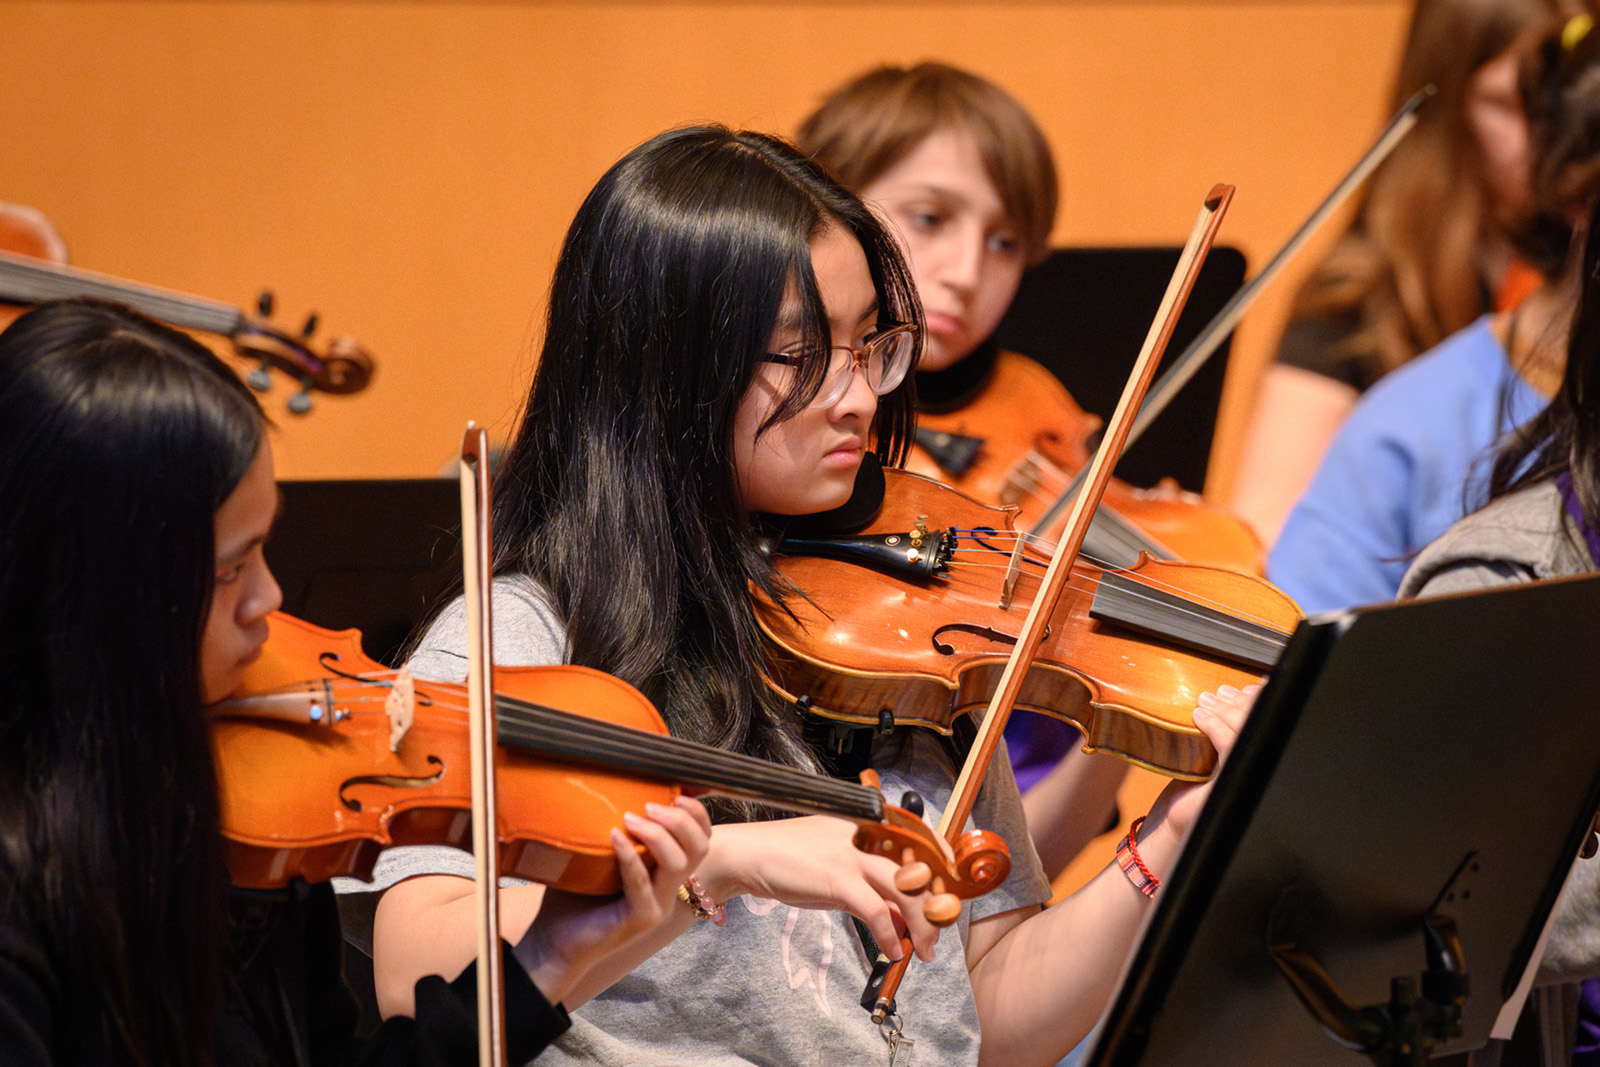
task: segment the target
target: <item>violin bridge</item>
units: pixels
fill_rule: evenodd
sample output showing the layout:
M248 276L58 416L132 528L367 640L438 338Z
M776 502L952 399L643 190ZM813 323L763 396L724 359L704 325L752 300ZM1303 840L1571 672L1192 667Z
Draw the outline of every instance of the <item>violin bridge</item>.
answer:
M1010 610L1013 600L1016 585L1020 576L1022 560L1026 542L1024 538L1019 537L1013 550L1002 585L999 606L1001 610Z
M415 699L414 680L408 668L402 667L397 672L389 690L385 703L385 709L390 725L390 751L397 754L401 742L412 725L414 713Z

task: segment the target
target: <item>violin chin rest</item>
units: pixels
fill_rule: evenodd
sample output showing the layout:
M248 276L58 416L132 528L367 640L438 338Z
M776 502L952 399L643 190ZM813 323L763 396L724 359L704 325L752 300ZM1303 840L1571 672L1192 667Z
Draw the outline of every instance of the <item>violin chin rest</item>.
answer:
M810 538L856 532L867 525L882 511L887 489L884 471L876 455L869 451L864 454L857 473L851 497L837 508L812 515L797 517L788 524L784 534Z

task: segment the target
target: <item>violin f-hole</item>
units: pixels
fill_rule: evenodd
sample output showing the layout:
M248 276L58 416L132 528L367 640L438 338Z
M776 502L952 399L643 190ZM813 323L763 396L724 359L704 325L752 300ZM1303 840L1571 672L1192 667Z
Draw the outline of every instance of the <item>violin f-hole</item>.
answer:
M365 809L359 800L352 796L347 795L347 790L360 785L375 785L393 788L425 788L439 781L444 773L444 765L442 760L435 756L426 756L427 763L437 769L433 775L425 777L412 777L389 775L376 775L352 777L341 784L339 791L339 799L351 812L360 812Z
M953 656L956 650L953 646L940 639L946 632L961 632L984 638L1009 647L1015 647L1018 637L994 629L990 627L972 624L954 623L939 627L932 635L932 642L937 652L943 656ZM1043 639L1049 639L1050 627L1046 626Z

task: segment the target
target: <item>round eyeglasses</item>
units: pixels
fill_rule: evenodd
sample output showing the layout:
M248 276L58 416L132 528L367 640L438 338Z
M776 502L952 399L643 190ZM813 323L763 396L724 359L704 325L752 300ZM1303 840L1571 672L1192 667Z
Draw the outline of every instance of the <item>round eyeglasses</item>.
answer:
M885 330L867 341L860 348L844 345L833 345L827 352L827 364L822 373L821 385L810 406L827 408L837 404L848 393L855 370L861 367L868 385L877 396L887 394L902 382L910 367L917 328L915 324L901 324ZM820 353L812 351L800 353L767 353L763 361L794 367L803 376L809 377L816 372L812 362Z

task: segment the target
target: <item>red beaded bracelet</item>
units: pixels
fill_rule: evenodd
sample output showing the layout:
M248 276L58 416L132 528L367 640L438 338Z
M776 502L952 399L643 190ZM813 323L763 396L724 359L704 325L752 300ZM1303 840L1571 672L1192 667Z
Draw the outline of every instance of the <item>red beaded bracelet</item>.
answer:
M1138 832L1145 820L1142 816L1134 820L1127 835L1120 841L1116 855L1117 864L1137 889L1147 897L1154 897L1163 884L1150 870L1139 855L1136 840Z

